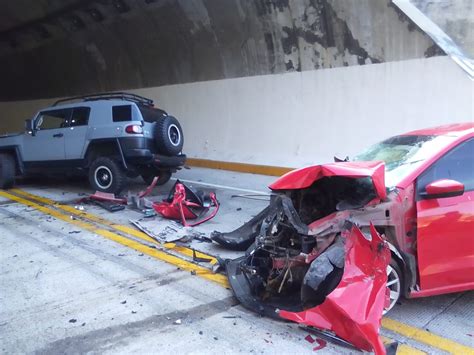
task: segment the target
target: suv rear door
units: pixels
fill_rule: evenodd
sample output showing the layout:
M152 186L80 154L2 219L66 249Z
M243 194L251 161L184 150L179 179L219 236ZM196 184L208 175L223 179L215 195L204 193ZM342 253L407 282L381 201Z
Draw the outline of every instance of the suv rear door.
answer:
M72 113L68 123L68 129L66 129L64 134L65 148L65 154L67 160L74 160L82 158L82 154L86 140L87 133L88 129L88 124L91 108L89 107L76 107L72 109Z
M65 141L64 137L67 130L68 121L73 109L65 109L46 110L40 112L35 119L34 123L36 130L35 135L25 135L23 146L23 160L26 162L40 161L46 163L50 161L65 160Z

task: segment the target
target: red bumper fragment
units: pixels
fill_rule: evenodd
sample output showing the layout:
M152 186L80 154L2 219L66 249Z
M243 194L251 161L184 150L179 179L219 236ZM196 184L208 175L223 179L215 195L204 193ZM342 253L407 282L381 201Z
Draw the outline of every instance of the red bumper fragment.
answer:
M373 351L377 354L385 354L385 348L379 336L382 314L386 300L386 284L387 280L386 269L390 261L390 252L386 244L371 224L371 241L367 240L359 229L354 226L351 231L345 233L345 248L346 254L344 272L341 281L334 291L330 293L322 304L302 312L295 313L281 310L279 314L282 318L301 323L321 329L333 331L339 337L366 351Z

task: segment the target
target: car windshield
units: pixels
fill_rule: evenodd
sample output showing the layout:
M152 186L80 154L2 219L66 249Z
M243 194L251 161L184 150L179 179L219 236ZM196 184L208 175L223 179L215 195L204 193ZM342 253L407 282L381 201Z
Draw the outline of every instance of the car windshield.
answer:
M372 146L367 149L360 154L354 157L354 161L385 161L385 184L387 188L395 186L407 175L419 166L424 161L452 141L454 137L448 136L412 135L402 135L393 137Z

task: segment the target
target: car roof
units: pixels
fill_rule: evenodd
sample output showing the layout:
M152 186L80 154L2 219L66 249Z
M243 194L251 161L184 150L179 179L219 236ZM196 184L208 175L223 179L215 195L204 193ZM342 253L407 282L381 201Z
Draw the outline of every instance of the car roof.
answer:
M444 135L448 135L456 137L460 137L470 133L474 133L474 122L467 122L463 123L458 123L439 126L435 127L416 130L402 134L405 135L430 135L435 136Z

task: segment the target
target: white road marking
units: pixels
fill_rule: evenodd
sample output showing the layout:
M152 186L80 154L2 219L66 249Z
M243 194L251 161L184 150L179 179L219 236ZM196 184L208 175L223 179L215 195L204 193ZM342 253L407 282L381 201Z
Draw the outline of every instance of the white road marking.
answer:
M265 192L253 190L245 189L229 186L214 184L206 183L198 181L179 179L180 181L191 184L198 184L204 186L212 187L236 191L245 192L249 193L262 195L269 196L270 194L269 192ZM171 180L179 180L175 178L174 178Z

